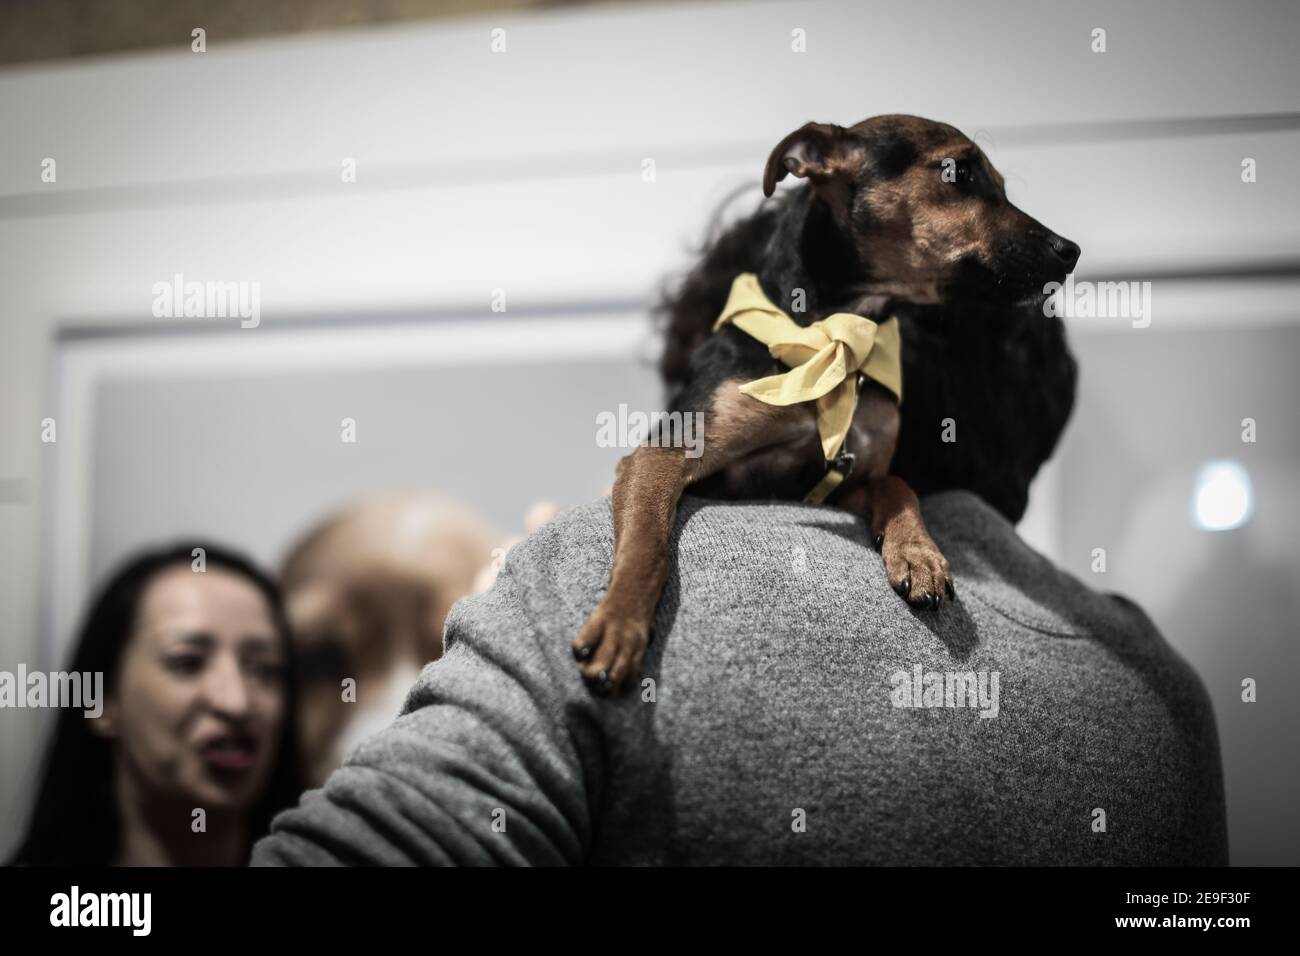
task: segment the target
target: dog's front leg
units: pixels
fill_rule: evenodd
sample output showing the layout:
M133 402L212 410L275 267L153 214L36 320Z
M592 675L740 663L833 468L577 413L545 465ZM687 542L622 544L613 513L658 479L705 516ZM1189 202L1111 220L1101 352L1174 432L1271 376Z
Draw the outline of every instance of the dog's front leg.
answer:
M613 490L614 555L607 591L571 646L583 676L600 694L621 690L625 682L638 677L669 567L668 547L680 496L690 484L704 480L754 451L789 440L809 428L810 414L800 406L773 407L739 393L740 381L729 379L716 386L709 398L701 454L692 458L679 448L642 445L620 461Z
M870 478L847 492L837 504L868 519L873 539L882 554L891 587L913 604L938 609L943 595L954 598L955 592L949 564L925 527L916 494L906 482L896 476L886 475Z
M680 496L690 479L693 462L679 449L641 446L619 462L612 495L614 542L613 562L607 592L574 641L573 652L584 678L600 693L618 690L627 678L639 675L655 612L668 571L668 545Z

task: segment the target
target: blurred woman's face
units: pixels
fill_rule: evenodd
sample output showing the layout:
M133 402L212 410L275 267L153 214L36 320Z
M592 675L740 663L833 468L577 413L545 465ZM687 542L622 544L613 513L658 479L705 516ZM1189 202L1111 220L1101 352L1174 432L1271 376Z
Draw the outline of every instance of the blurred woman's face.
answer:
M158 572L142 594L133 631L124 651L116 691L104 714L110 718L105 730L114 738L119 762L147 795L183 798L207 810L247 810L259 798L274 765L285 708L285 659L268 604L255 586L237 574L216 567L197 573L185 564Z

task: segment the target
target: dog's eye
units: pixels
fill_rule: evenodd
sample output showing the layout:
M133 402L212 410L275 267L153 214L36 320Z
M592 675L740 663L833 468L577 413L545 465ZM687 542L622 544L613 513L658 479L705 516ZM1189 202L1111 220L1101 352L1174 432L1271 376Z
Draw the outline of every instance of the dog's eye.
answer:
M945 159L939 164L941 172L941 178L945 183L963 186L969 186L974 182L976 174L972 164L966 160Z

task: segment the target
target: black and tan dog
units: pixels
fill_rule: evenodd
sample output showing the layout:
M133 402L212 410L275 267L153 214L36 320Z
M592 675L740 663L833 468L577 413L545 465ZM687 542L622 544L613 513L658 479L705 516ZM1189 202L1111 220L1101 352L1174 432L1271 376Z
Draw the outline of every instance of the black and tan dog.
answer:
M913 116L879 116L848 127L810 122L781 140L767 160L762 189L769 198L787 173L808 181L726 230L661 307L667 345L660 365L674 412L704 412L703 455L691 458L680 449L645 444L619 462L613 493L615 553L607 591L572 645L583 676L599 694L619 690L639 675L669 564L668 546L682 492L723 497L805 499L833 470L841 481L827 500L864 517L882 554L891 585L913 605L936 609L955 593L948 564L923 525L916 494L943 487L968 487L1015 521L1027 506L1019 492L1046 457L1072 406L1076 372L1059 319L1043 315L1044 285L1070 273L1081 251L1008 202L1002 178L975 143L951 126ZM804 328L836 312L899 322L907 402L866 375L858 375L847 435L831 451L814 403L773 405L739 391L744 384L790 371L764 343L732 324L716 324L744 275L751 289Z

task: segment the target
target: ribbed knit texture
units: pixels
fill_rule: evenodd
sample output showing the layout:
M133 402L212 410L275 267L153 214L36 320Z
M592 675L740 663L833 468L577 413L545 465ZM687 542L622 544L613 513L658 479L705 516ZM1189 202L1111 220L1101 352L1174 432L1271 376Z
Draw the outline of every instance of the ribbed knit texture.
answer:
M447 622L444 658L424 670L396 723L357 748L328 782L281 816L253 853L254 864L1226 864L1223 786L1214 715L1202 682L1132 602L1091 590L1028 548L1004 519L971 493L949 492L923 500L925 520L953 567L959 601L936 612L912 610L889 586L863 522L837 509L785 503L722 503L684 497L671 547L672 565L642 677L652 681L615 700L591 696L579 676L569 645L603 592L613 553L609 499L568 511L513 548L492 591L457 603ZM981 718L979 707L899 707L898 674L921 672L998 672L998 716Z

